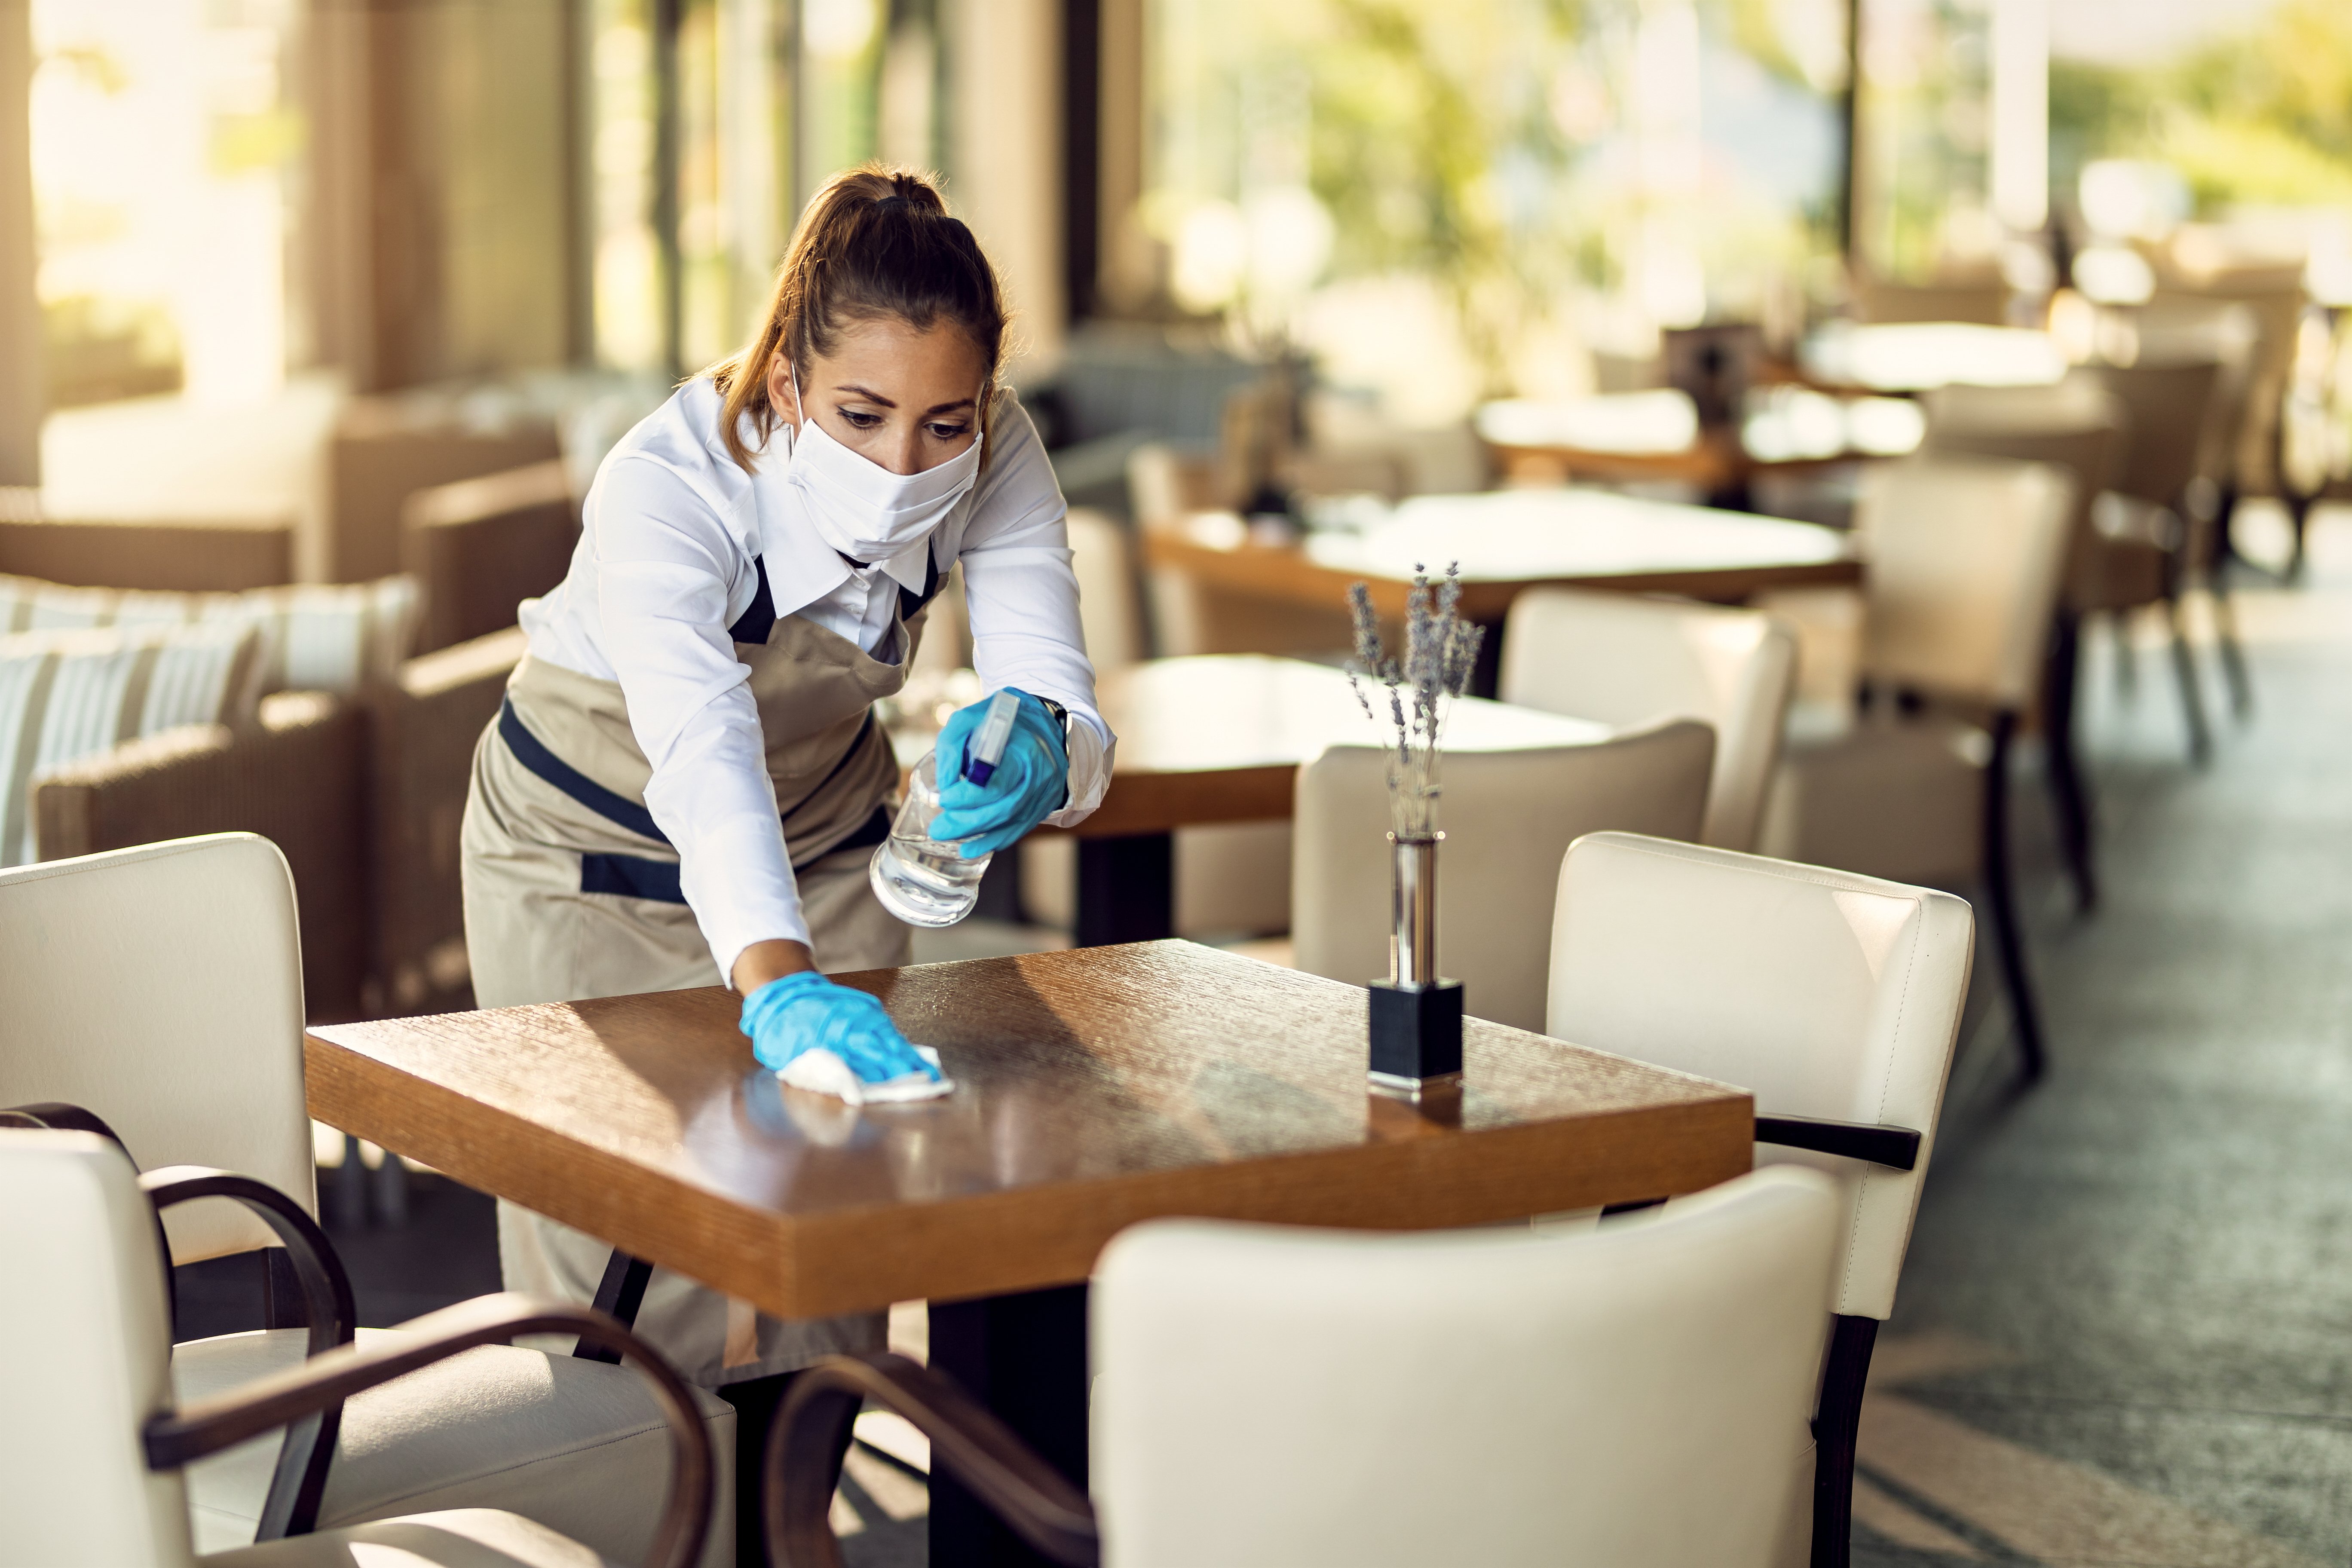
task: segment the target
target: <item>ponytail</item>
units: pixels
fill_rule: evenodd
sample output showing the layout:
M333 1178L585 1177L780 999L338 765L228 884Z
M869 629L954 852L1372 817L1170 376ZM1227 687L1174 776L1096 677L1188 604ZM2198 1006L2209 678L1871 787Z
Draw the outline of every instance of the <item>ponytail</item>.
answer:
M998 279L967 226L949 215L937 187L922 174L872 163L835 177L810 201L782 260L762 326L749 345L709 371L723 399L720 434L731 457L748 471L753 467L753 447L743 438L747 416L762 448L781 419L768 395L772 369L784 357L805 385L814 354L832 354L844 328L862 321L894 318L923 331L944 319L966 332L981 353L985 372L976 413L986 432L1008 330Z

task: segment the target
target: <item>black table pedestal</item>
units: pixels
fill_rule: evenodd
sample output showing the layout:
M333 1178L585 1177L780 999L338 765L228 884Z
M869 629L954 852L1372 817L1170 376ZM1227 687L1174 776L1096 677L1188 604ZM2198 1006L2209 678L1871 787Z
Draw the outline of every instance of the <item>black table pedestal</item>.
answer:
M1084 947L1165 939L1174 934L1173 836L1163 833L1112 837L1081 837L1078 841L1075 945Z
M1087 1286L1083 1283L929 1307L929 1365L953 1378L1043 1458L1083 1490L1087 1485L1089 1394L1087 1351ZM1023 1542L934 1464L929 1489L929 1542L930 1568L1041 1568L1049 1562Z

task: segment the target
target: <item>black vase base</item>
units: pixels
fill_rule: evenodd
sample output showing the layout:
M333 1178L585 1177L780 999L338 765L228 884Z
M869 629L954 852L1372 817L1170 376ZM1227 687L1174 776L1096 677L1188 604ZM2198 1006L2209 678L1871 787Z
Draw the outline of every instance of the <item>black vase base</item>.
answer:
M1382 1092L1416 1096L1458 1083L1463 1068L1463 986L1457 982L1440 981L1423 987L1376 981L1370 987L1370 1078L1373 1088Z

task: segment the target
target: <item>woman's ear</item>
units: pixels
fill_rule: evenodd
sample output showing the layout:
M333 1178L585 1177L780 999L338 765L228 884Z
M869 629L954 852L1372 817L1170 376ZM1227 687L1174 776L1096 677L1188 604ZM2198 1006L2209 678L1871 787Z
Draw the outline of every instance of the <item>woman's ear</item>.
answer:
M802 416L788 358L780 353L772 362L768 376L768 404L781 421L797 430Z

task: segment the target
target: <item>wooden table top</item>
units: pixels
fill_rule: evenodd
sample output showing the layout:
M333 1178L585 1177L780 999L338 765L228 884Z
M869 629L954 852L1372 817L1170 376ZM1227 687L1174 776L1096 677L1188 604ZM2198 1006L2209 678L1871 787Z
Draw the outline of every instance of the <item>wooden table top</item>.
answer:
M1656 398L1656 394L1604 395L1555 404L1514 399L1484 405L1478 412L1478 435L1504 474L1525 482L1556 483L1572 477L1604 482L1676 481L1715 493L1743 486L1759 475L1800 473L1904 455L1918 446L1925 426L1914 400L1864 395L1834 397L1797 384L1767 387L1738 426L1701 430L1688 406L1681 422L1656 418L1657 430L1633 428L1621 442L1601 439L1616 433L1589 416L1591 405Z
M882 998L909 1038L938 1047L957 1090L940 1100L860 1110L780 1084L752 1061L732 994L719 988L316 1027L305 1039L310 1110L320 1119L788 1318L993 1294L1083 1279L1110 1237L1144 1218L1188 1215L1379 1230L1459 1226L1699 1190L1750 1167L1753 1105L1746 1091L1478 1020L1465 1024L1465 1089L1420 1107L1367 1094L1365 991L1173 940L837 976Z
M1822 329L1800 347L1802 372L1815 385L1886 393L1916 393L1957 384L1998 386L2053 384L2063 379L2068 367L2063 354L2048 332L1962 322L1917 322L1867 324L1842 322Z
M1766 587L1857 582L1862 573L1846 535L1812 524L1573 488L1413 497L1399 504L1386 520L1360 533L1318 533L1296 545L1257 545L1229 522L1203 521L1145 534L1146 550L1153 563L1187 572L1208 584L1328 607L1343 606L1349 584L1365 580L1381 615L1400 618L1416 563L1440 573L1450 561L1461 563L1463 614L1479 621L1498 622L1518 593L1536 584L1575 585L1735 602Z
M1343 671L1316 663L1256 655L1222 655L1149 660L1105 674L1098 682L1097 701L1118 741L1112 784L1100 808L1072 832L1085 837L1118 837L1211 823L1289 818L1297 769L1332 744L1386 745L1391 732L1366 717ZM1482 699L1463 698L1451 709L1444 735L1447 750L1507 750L1599 742L1612 732L1607 725Z

